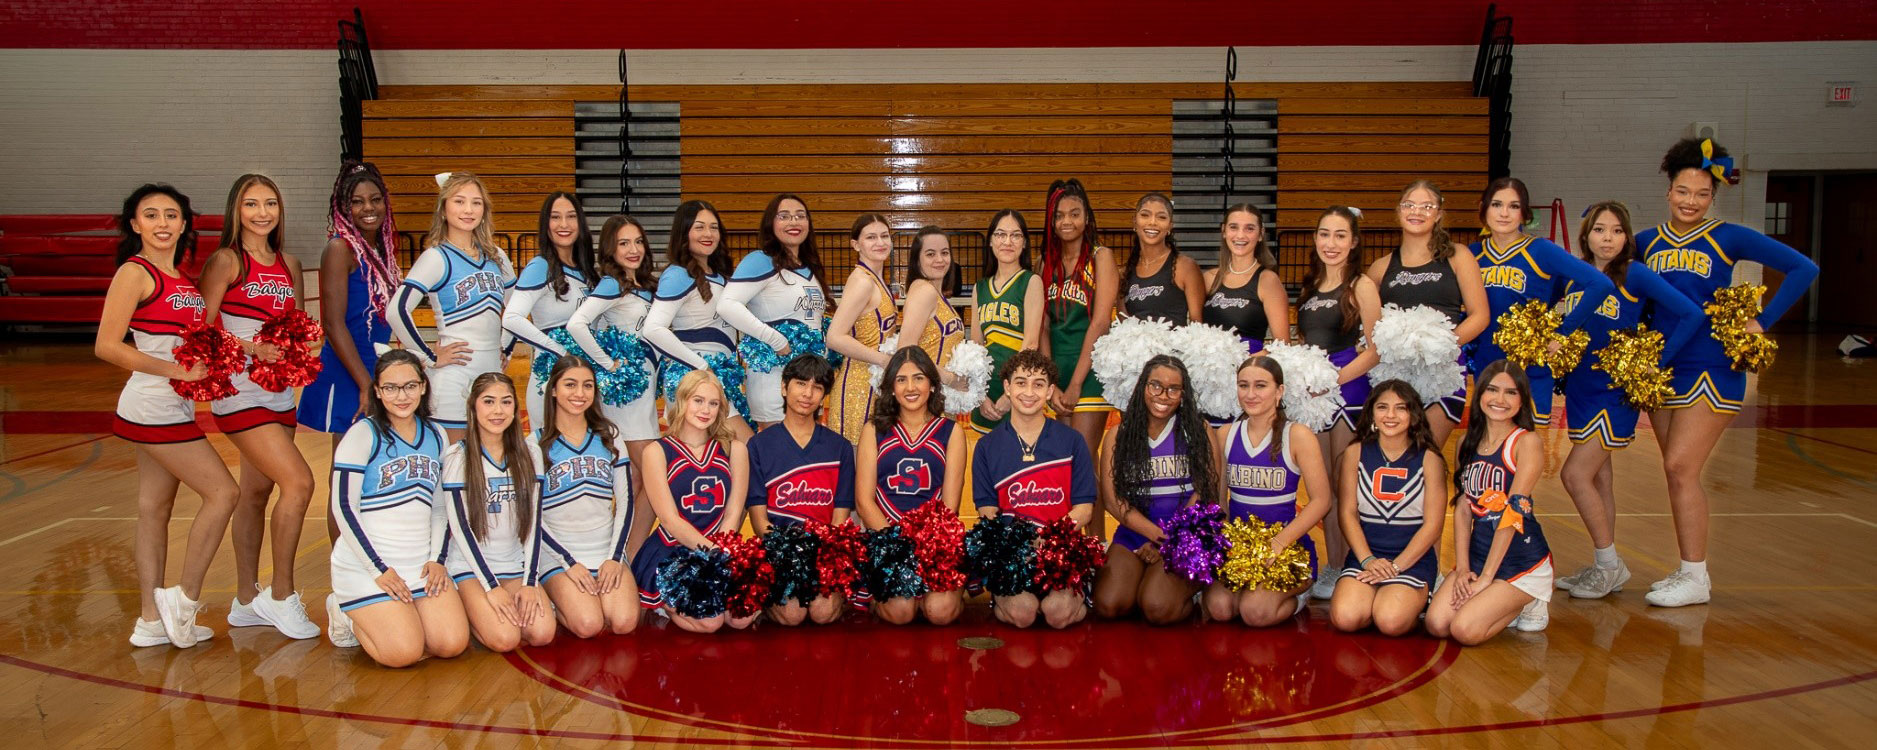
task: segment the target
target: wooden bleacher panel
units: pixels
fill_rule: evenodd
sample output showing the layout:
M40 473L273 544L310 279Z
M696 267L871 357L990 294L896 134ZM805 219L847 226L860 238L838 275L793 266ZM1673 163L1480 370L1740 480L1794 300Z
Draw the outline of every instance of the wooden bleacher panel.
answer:
M451 99L397 93L364 103L365 157L380 168L392 193L392 204L401 232L427 231L436 198L435 174L447 171L471 171L484 179L494 211L492 229L499 233L530 233L537 227L539 206L549 192L574 188L574 101L531 97L510 91L501 95Z

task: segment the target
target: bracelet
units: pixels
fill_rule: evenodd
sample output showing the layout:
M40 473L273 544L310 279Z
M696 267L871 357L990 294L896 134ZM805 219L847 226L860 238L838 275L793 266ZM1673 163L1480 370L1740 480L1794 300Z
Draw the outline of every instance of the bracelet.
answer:
M1377 556L1371 555L1362 560L1360 563L1361 567L1365 568L1372 562L1379 558L1375 557Z

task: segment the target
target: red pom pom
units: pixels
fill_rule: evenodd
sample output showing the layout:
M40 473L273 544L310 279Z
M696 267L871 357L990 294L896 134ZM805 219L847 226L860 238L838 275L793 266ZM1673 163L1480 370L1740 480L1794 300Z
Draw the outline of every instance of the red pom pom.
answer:
M921 577L930 591L946 591L958 589L966 584L966 576L961 570L965 529L956 512L945 505L942 499L935 498L904 516L900 522L906 535L913 540Z
M851 599L863 580L860 566L867 558L866 544L860 527L850 522L835 526L816 523L809 526L819 540L817 566L819 574L818 593L824 595L837 595Z
M250 378L258 385L271 393L311 384L323 367L317 353L310 350L310 344L323 338L323 327L303 311L296 308L271 318L264 323L255 338L255 342L274 346L279 352L279 358L271 362L253 361L249 370Z
M1065 590L1079 590L1103 564L1105 556L1101 540L1086 534L1071 518L1064 516L1043 526L1039 531L1036 582L1043 591Z
M738 618L748 617L762 610L769 596L774 579L774 570L766 558L765 548L760 538L742 536L736 531L723 531L708 537L729 556L730 589L727 596L727 608L731 615Z
M185 368L192 368L199 363L205 366L206 376L198 381L170 380L172 387L180 396L199 402L211 401L235 395L237 391L231 381L231 375L240 371L245 364L246 358L235 338L217 326L197 324L185 329L180 336L182 342L172 352L175 362Z

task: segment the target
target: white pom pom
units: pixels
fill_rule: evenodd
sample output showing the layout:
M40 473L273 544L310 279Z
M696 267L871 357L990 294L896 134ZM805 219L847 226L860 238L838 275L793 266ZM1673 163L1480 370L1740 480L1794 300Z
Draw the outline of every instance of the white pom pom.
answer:
M1172 353L1172 325L1157 319L1125 318L1115 323L1106 334L1096 340L1090 352L1090 372L1102 386L1104 399L1118 408L1125 408L1146 362L1154 356Z
M451 177L453 173L449 172L435 174L435 180L438 187L440 189L444 186Z
M1374 336L1379 362L1368 374L1372 383L1397 378L1409 384L1427 404L1464 387L1464 375L1458 363L1459 345L1453 323L1443 313L1426 306L1404 308L1391 304L1386 306L1374 327Z
M966 414L978 406L987 395L993 361L986 347L968 339L960 342L954 350L946 367L951 373L966 381L966 388L962 390L949 387L944 388L944 404L946 413L954 415Z
M1184 363L1193 382L1188 386L1194 389L1197 405L1207 415L1221 419L1234 417L1242 412L1237 397L1236 375L1238 368L1249 354L1249 346L1233 332L1225 328L1194 322L1186 325L1175 331L1173 338L1173 353Z
M870 388L877 391L883 379L884 367L869 364L870 374ZM890 357L898 352L897 336L889 340L882 340L876 349Z
M1284 411L1289 420L1308 426L1314 431L1321 431L1329 428L1346 404L1338 380L1338 370L1319 346L1274 342L1264 351L1282 368L1285 382Z

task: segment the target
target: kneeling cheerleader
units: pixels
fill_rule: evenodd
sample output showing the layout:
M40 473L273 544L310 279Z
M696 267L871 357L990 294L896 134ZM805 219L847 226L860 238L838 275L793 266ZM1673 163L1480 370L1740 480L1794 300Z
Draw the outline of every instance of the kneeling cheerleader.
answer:
M1427 604L1427 593L1437 571L1436 552L1443 516L1439 503L1426 503L1426 497L1439 497L1445 464L1431 433L1425 409L1415 389L1404 381L1391 379L1375 384L1357 420L1355 442L1346 449L1339 463L1339 513L1349 546L1331 601L1331 624L1340 631L1353 632L1373 625L1385 635L1398 636L1413 630Z

